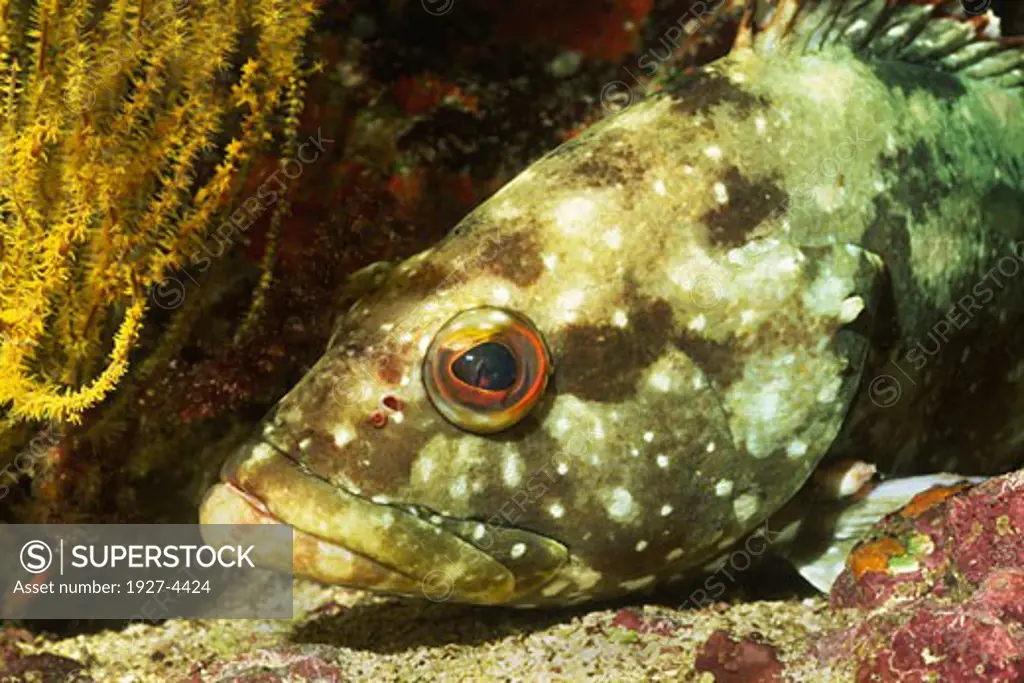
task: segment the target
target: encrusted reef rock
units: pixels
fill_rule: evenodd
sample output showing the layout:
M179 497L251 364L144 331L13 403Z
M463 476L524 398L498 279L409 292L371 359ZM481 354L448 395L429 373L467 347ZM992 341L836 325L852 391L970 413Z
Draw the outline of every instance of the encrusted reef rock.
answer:
M77 661L66 657L48 653L29 653L18 647L19 643L24 644L33 642L33 637L24 630L10 629L0 632L0 681L32 681L36 683L90 683L95 680L87 673L87 667Z
M865 612L865 618L848 630L837 632L818 648L823 658L852 657L858 661L857 681L1024 681L1024 472L1019 471L972 487L962 486L933 490L917 496L909 505L879 523L873 536L859 545L832 591L832 606L857 608Z

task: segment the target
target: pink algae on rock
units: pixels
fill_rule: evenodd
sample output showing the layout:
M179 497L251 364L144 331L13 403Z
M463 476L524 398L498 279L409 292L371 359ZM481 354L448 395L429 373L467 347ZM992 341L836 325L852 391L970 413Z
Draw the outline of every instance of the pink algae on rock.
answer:
M694 666L697 671L712 673L716 683L780 683L787 679L783 676L784 667L779 658L775 647L769 644L757 642L750 638L734 640L727 631L720 629L711 634L698 653Z
M856 681L938 681L956 683L963 681L1024 681L1024 471L987 480L981 484L931 497L927 506L919 500L880 522L874 535L855 549L848 567L835 585L831 598L833 606L873 610L855 626L829 635L816 650L826 660L852 660L857 662ZM891 552L879 554L880 542Z

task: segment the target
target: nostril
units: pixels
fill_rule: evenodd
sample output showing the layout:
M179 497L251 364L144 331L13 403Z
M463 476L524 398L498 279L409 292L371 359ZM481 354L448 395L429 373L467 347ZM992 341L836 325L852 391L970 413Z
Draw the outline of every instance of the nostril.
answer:
M388 421L388 418L386 414L380 411L373 411L369 416L369 421L372 426L376 428L381 428L385 426Z
M403 403L399 398L393 395L386 395L382 400L382 404L391 411L400 412L403 408Z

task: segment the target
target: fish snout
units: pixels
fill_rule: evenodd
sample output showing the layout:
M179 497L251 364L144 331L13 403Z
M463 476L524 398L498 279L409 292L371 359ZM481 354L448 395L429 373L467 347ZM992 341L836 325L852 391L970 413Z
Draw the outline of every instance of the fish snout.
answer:
M255 553L253 558L259 565L326 583L405 596L479 604L507 604L522 600L552 579L568 558L568 549L549 538L521 529L497 527L476 521L444 517L409 506L379 504L332 485L269 444L261 440L242 447L222 467L221 482L207 492L199 510L201 525L240 524L289 524L293 529L291 553ZM218 536L210 526L203 533L212 544Z

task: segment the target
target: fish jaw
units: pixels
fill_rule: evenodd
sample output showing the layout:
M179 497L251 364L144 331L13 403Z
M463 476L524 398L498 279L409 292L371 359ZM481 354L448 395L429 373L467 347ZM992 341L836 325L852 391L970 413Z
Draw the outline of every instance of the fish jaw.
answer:
M566 549L552 540L517 530L477 535L477 546L445 528L445 520L427 521L397 507L377 504L334 486L305 470L295 461L264 441L241 449L223 466L222 481L207 492L200 508L200 524L290 524L293 528L292 558L258 559L263 565L325 583L336 584L395 595L478 604L509 604L526 598L550 579L566 560ZM518 576L493 556L518 544L529 545L534 571ZM490 553L478 547L486 539ZM548 561L537 566L539 557Z
M415 596L420 588L415 579L384 566L370 559L352 552L342 546L296 529L293 533L291 556L274 563L260 562L264 566L269 566L280 571L291 572L326 583L353 584L367 589L402 595ZM221 483L208 490L200 509L200 521L202 525L243 524L282 524L282 520L270 513L262 502L230 483ZM207 542L216 543L216 538L206 538Z

